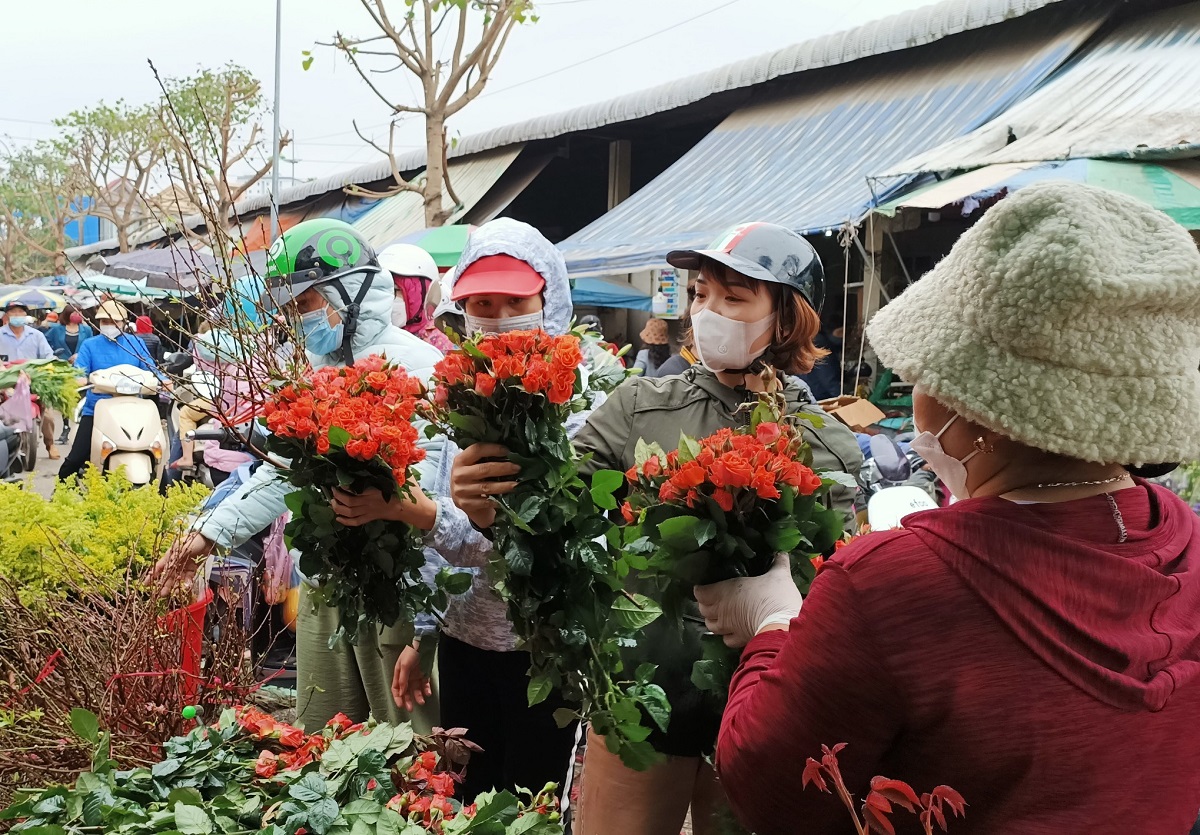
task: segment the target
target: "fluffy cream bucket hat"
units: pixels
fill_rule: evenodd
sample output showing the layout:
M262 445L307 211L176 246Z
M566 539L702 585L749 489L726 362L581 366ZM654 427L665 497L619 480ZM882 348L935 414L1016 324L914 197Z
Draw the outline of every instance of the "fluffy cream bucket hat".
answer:
M1200 460L1200 254L1188 233L1164 214L1131 197L1080 184L1050 183L1028 187L1003 200L962 236L945 259L873 318L867 333L882 362L966 418L1029 446L1092 462L1138 464Z

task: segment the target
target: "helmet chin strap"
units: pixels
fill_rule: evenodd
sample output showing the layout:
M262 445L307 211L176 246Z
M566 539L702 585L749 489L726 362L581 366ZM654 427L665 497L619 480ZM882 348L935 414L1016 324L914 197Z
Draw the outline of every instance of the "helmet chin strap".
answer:
M339 295L345 307L342 314L344 327L342 343L340 349L340 360L346 365L354 364L353 345L353 339L356 333L360 316L360 307L368 292L372 282L376 276L377 272L367 272L355 299L351 299L340 279L335 279L332 283Z

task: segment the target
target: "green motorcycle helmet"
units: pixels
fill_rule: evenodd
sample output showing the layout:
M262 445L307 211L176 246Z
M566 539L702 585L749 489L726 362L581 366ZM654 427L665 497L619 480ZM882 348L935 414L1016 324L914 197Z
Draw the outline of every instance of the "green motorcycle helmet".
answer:
M380 273L382 269L370 243L349 224L343 221L329 218L315 218L301 222L278 237L267 252L267 267L264 275L270 306L274 308L284 307L309 288L358 272Z
M341 314L344 325L344 336L340 352L343 363L353 363L352 339L357 329L360 306L376 276L383 273L376 254L370 243L347 222L329 218L314 218L300 223L285 232L274 241L267 253L267 267L263 277L266 288L261 300L264 307L270 310L286 307L307 290L315 286L329 284L336 290L343 304ZM362 273L363 279L356 298L351 299L341 279Z

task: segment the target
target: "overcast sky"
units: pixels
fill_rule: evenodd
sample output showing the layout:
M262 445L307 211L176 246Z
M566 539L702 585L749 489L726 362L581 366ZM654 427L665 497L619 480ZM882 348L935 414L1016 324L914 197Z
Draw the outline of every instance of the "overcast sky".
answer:
M451 131L463 135L631 92L923 5L930 0L547 0L537 3L540 22L521 28L513 37L487 92L452 121ZM51 119L103 99L143 102L154 98L157 89L146 61L152 60L163 75L178 75L236 60L261 78L270 96L273 83L275 4L274 0L4 0L4 26L0 28L0 76L5 80L0 101L0 138L18 144L54 134ZM335 33L371 34L370 21L357 0L283 0L283 56L281 120L296 138L294 171L297 178L320 176L379 158L353 132L351 119L385 139L388 112L345 63L328 50L316 49L316 60L309 71L301 69L302 53ZM402 101L413 101L406 76L396 72L381 78ZM416 120L409 121L397 142L416 145L422 137ZM283 174L292 175L293 165L283 165Z

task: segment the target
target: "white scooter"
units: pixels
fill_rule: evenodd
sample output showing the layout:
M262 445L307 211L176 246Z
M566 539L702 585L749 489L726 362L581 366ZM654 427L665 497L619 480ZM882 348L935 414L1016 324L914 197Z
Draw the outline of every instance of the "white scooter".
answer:
M123 364L93 372L87 380L95 393L113 395L96 402L91 447L91 464L106 474L123 467L126 476L134 485L141 486L158 481L161 477L169 445L155 399L160 387L160 381L154 373L132 365Z
M867 506L867 523L872 531L883 531L901 528L904 518L911 514L938 507L937 503L924 489L904 483L912 476L912 467L907 457L893 440L883 435L871 436L870 447L873 461L880 474L882 487L869 498Z

